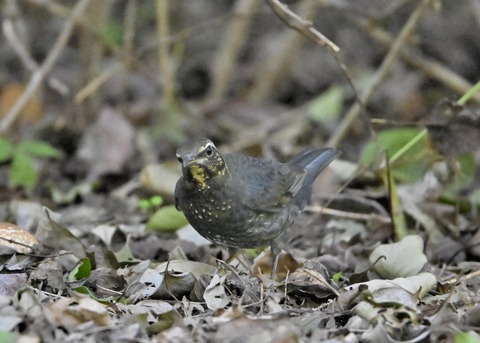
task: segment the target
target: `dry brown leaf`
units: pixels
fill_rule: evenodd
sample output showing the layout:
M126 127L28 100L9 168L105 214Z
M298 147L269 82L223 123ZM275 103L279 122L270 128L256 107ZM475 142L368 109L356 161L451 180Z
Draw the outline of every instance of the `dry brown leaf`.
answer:
M91 321L95 322L98 326L110 326L110 319L109 314L105 306L90 298L83 298L79 299L69 298L61 298L56 302L48 305L45 310L45 315L51 324L57 326L63 326L69 330L74 330L81 324Z
M254 263L252 267L253 275L259 276L263 278L264 282L268 282L271 273L272 265L272 255L270 249L267 249L254 259ZM291 254L287 253L283 253L279 255L278 264L275 275L275 281L280 282L285 280L289 274L293 273L300 265Z
M8 247L19 253L25 254L34 253L34 246L38 244L37 239L30 233L20 228L14 224L6 222L0 222L0 246Z
M287 285L288 293L296 294L297 296L305 298L310 298L323 301L322 300L338 297L340 293L339 292L329 276L326 268L315 258L305 262L303 267L299 268L289 276Z

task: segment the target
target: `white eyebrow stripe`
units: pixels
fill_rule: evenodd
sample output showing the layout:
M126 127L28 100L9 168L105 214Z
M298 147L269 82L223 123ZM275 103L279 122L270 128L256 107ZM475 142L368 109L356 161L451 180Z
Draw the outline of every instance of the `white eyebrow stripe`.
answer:
M200 153L204 151L207 147L210 147L215 148L214 144L211 142L207 142L205 145L200 147L198 152Z

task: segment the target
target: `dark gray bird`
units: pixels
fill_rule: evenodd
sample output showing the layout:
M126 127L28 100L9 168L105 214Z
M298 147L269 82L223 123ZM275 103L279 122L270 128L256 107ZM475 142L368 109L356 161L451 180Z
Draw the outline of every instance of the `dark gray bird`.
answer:
M183 212L191 225L205 238L217 244L233 248L252 248L270 245L275 256L279 253L277 238L291 225L307 204L311 195L312 184L322 170L338 157L339 152L331 148L311 149L299 154L287 163L255 158L239 154L221 154L210 139L196 139L187 142L178 148L177 157L182 166L183 175L177 182L175 192L175 202L177 209ZM273 271L277 268L275 261Z

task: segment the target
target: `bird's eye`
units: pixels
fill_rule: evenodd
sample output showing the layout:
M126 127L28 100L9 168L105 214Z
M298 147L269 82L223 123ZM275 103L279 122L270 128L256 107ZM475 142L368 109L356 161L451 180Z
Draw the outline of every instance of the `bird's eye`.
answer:
M205 154L206 152L207 157L211 157L213 154L213 148L211 146L207 146L205 149Z
M179 155L176 156L179 162L182 163L183 163L183 160L181 156Z

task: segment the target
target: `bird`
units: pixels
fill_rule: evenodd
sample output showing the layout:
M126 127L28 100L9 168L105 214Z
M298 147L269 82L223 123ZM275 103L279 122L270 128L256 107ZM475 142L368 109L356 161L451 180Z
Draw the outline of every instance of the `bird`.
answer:
M176 156L182 167L182 175L176 183L174 194L175 205L178 210L183 212L190 225L202 236L215 244L235 250L270 246L274 259L272 270L272 277L276 270L280 249L280 237L302 212L310 199L312 191L312 184L319 174L335 159L339 156L340 152L332 148L311 148L300 153L286 163L243 155L238 153L227 153L221 154L212 141L206 138L197 138L188 141L177 148Z

